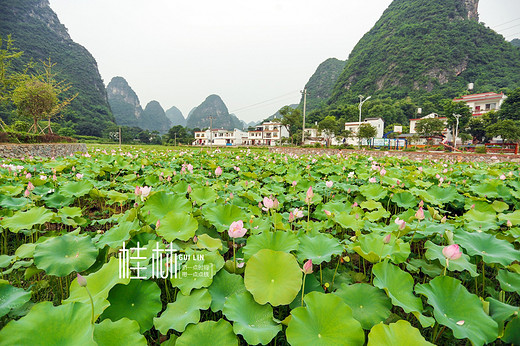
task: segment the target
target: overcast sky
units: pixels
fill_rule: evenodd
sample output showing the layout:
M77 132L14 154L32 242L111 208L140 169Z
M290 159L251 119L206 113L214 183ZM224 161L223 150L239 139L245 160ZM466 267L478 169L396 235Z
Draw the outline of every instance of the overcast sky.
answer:
M150 100L158 100L165 110L173 106L179 107L185 117L192 108L198 106L209 94L219 94L231 112L247 122L261 120L274 113L284 105L300 102L300 92L319 64L331 56L345 61L356 43L374 25L392 0L265 0L261 1L237 0L50 0L51 7L68 30L73 40L87 48L97 61L100 73L106 85L115 76L123 76L138 95L143 109ZM480 20L510 40L520 36L520 0L480 0Z

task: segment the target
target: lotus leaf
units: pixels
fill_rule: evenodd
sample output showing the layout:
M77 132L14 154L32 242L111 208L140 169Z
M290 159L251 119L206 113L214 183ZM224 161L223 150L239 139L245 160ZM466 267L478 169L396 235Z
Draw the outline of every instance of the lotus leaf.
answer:
M448 270L455 271L462 271L467 270L473 278L474 277L478 276L476 265L469 262L470 256L463 254L459 259L449 261ZM446 266L446 258L443 254L442 251L444 247L436 245L430 241L427 241L425 244L426 251L425 256L428 260L438 260L442 266Z
M139 324L135 321L127 318L123 318L115 322L107 319L98 324L95 325L94 332L94 339L99 346L123 345L124 344L128 345L145 346L147 345L146 339L139 331Z
M195 187L190 194L190 199L194 201L199 205L212 203L216 200L218 196L214 190L208 187Z
M498 263L506 266L515 261L520 261L520 251L516 250L512 244L505 240L499 239L490 234L482 232L456 232L453 239L464 248L469 255L473 256L477 255L482 256L485 263Z
M378 184L369 184L367 185L363 185L358 189L361 193L367 200L372 199L377 201L382 199L386 197L387 193L387 191L385 188Z
M53 212L43 207L36 207L26 211L16 211L12 217L6 217L0 222L1 226L5 228L9 228L12 232L17 233L21 230L26 229L30 229L34 226L43 224L47 222L51 221L54 216Z
M47 274L62 277L67 275L74 271L79 272L86 270L95 262L98 254L98 249L92 243L90 237L86 236L78 236L70 233L65 235L56 237L49 238L43 242L36 245L34 253L34 261L37 268L45 270Z
M407 192L399 192L401 193L396 193L391 197L392 202L396 203L399 207L407 209L413 208L417 206L419 202L418 201L411 193Z
M423 327L432 326L435 322L433 318L422 315L423 307L421 299L415 296L413 293L414 280L410 274L391 264L386 261L375 264L372 269L374 276L373 282L374 286L384 290L391 299L393 304L401 307L407 313L412 313L419 321Z
M177 338L175 345L178 346L191 346L195 345L200 346L215 346L216 343L223 346L238 346L239 344L238 340L233 331L233 329L230 323L222 319L218 321L206 321L201 323L189 325L181 336Z
M507 292L517 292L520 296L520 274L501 269L498 272L497 278L500 284L501 289Z
M140 332L143 333L152 327L153 323L153 318L162 310L162 305L160 297L161 291L155 282L151 281L137 280L131 280L128 284L124 285L120 284L115 285L109 292L108 299L110 306L104 310L101 316L101 320L109 319L115 322L125 317L138 322L140 327Z
M59 189L59 193L66 197L70 197L79 198L83 196L88 194L94 186L90 181L86 180L82 180L75 182L69 182L65 184Z
M446 276L439 276L425 284L418 284L416 287L416 292L425 296L428 298L428 303L434 307L434 315L437 322L450 328L453 332L454 337L458 339L468 338L475 345L482 345L490 342L496 339L498 335L498 326L496 322L484 312L482 304L479 298L475 295L469 293L459 280Z
M166 241L171 242L177 239L181 240L186 241L194 236L195 232L198 228L198 223L196 219L191 215L187 213L177 212L177 210L174 210L164 216L160 221L160 226L158 230L157 229L157 234L165 239Z
M248 218L246 213L240 208L234 205L227 204L225 205L220 205L214 206L208 205L203 208L203 216L214 226L215 226L218 232L223 232L228 230L232 222L241 220L246 224Z
M264 345L269 343L282 329L281 325L276 324L273 319L273 309L269 304L263 305L257 304L249 292L245 291L233 295L226 299L223 310L223 313L229 321L233 321L233 329L235 333L242 335L248 344L255 345L260 343Z
M42 302L33 306L27 315L17 321L13 320L0 330L0 340L2 340L2 345L10 345L14 346L23 345L96 345L93 338L93 327L91 323L91 309L90 305L80 303L76 303L57 306L53 306L52 302Z
M2 317L8 313L13 309L19 308L30 300L31 296L31 291L28 292L21 288L14 287L6 283L0 282L0 317Z
M146 218L147 222L155 224L156 220L161 220L162 224L162 218L171 212L183 213L187 213L191 212L191 202L182 195L176 195L162 191L159 191L150 196L146 201L142 209Z
M292 318L289 322L286 332L287 340L291 345L321 345L325 346L332 345L363 345L365 341L365 336L362 328L360 324L353 316L351 308L346 304L339 297L334 295L315 292L311 292L304 297L305 307L299 307L291 311Z
M212 298L211 305L211 310L214 312L221 311L227 298L231 297L232 295L246 291L242 276L229 273L225 270L221 270L214 276L213 282L209 288L208 288Z
M154 325L162 334L166 335L171 328L179 332L183 332L188 324L195 324L199 322L200 318L200 310L205 310L209 308L211 303L212 298L207 289L193 290L190 295L186 296L182 294L178 294L174 303L168 304L166 310L162 313L160 317L154 317Z
M302 273L297 261L293 255L283 252L266 249L262 249L252 256L247 263L245 271L244 282L246 288L253 296L256 302L263 304L269 303L274 306L290 304L296 296L302 284Z
M290 252L298 249L299 242L297 236L292 233L280 231L272 232L267 231L259 234L250 236L247 240L247 245L243 249L244 257L246 260L248 259L257 252L262 249L270 249L276 251Z
M341 286L334 294L340 297L352 310L354 318L359 321L363 329L369 330L375 325L384 321L390 316L392 305L391 301L383 291L373 286L362 283L351 285L342 284Z
M332 255L341 255L345 251L337 239L322 233L319 233L314 236L303 235L299 237L300 245L296 255L301 263L310 258L314 264L318 265L324 262L330 262Z
M401 263L405 261L410 254L410 244L392 235L388 244L384 243L384 237L375 233L371 233L359 236L356 243L352 244L352 249L365 259L372 263L378 262L385 258L390 258L395 263Z
M396 321L398 322L387 325L382 323L375 325L371 330L368 336L368 346L392 345L409 346L422 346L435 345L426 341L418 329L414 328L408 321L402 320Z

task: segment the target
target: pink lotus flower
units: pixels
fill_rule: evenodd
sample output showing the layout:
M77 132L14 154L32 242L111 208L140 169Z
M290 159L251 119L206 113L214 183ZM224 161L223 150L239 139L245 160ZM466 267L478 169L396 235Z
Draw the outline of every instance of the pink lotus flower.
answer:
M292 184L293 188L294 187L297 185L297 181L293 181Z
M303 211L298 209L299 208L295 208L293 212L292 212L295 218L301 218L305 215L303 215Z
M274 209L278 209L279 207L279 202L276 197L273 202L273 207Z
M324 210L324 212L327 216L331 216L333 214L328 210Z
M24 192L24 197L29 197L30 195L30 190L28 189L27 188Z
M262 210L266 211L274 207L274 201L271 199L267 197L264 197L263 202L264 208L263 206Z
M387 235L383 238L384 245L385 244L386 244L390 243L391 237L391 233Z
M78 272L77 275L77 281L80 287L85 287L87 286L87 282L85 278L81 275Z
M369 179L369 183L376 183L377 181L378 180L374 177L373 177Z
M457 244L453 244L443 248L442 252L446 259L451 260L455 260L461 257L462 253L459 248L459 245Z
M30 179L32 177L31 173L27 173L26 176L27 179Z
M423 207L421 206L418 211L417 211L415 215L416 219L420 220L419 221L424 219L425 217Z
M358 206L358 203L356 202L355 201L353 205L352 203L352 207L354 208Z
M380 172L381 177L382 176L386 175L387 172L383 167Z
M333 182L331 181L327 181L326 184L327 188L332 188L333 184Z
M187 193L190 194L192 191L191 185L188 185L187 189Z
M215 174L217 177L221 175L223 171L222 170L220 166L218 166L215 170Z
M161 225L160 220L157 220L156 224L155 229L158 230L160 226Z
M289 214L289 218L288 220L289 222L293 222L295 218L293 213L291 211Z
M240 221L233 222L230 226L228 233L231 238L236 238L243 237L247 231L248 230L243 227L243 222L242 220L238 220Z
M507 220L507 224L506 222L507 227L511 228L513 226L511 221L509 220Z
M136 185L134 192L134 193L136 196L140 196L142 194L141 189L141 187L137 186Z
M141 188L141 196L143 199L149 196L149 195L151 191L152 187L145 186Z
M398 226L399 224L399 230L404 230L404 229L406 226L406 222L403 220L398 219L400 218L396 218L395 222Z
M502 180L505 180L506 178L506 177L503 173L502 176L501 174L499 178Z
M303 268L302 270L304 274L311 274L313 272L312 267L312 260L309 259L309 260L304 263Z
M307 199L312 200L312 199L314 196L314 195L313 191L312 186L310 186L306 193L306 195Z
M77 172L76 177L79 181L80 180L82 179L83 175L84 174L78 173Z
M31 191L34 190L35 186L30 182L28 182L27 189L27 190Z

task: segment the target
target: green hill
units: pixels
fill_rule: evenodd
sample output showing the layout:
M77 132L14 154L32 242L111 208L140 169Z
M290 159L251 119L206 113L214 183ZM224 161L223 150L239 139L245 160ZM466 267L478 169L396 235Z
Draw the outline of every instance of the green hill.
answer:
M478 22L478 0L394 0L374 26L356 45L348 58L345 68L335 84L329 104L357 103L359 94L381 98L388 97L396 99L403 99L409 96L415 99L428 94L435 93L447 98L452 98L465 91L469 82L474 83L475 87L474 92L498 91L502 88L514 88L520 86L520 51L514 47L500 35Z
M331 97L333 89L339 77L344 69L346 62L335 58L329 58L320 64L305 86L307 90L306 108L307 112L326 105L327 100ZM303 96L299 104L301 109L303 106Z
M243 129L243 124L234 114L230 114L226 106L222 100L218 95L209 95L203 103L191 111L187 119L186 127L191 129L196 128L204 129L210 127L210 117L212 117L212 128L221 128L229 130L233 130L234 128Z
M50 7L48 0L0 0L0 34L4 39L10 34L14 40L14 46L25 53L17 63L14 68L21 69L23 65L31 60L38 62L49 58L57 64L55 70L58 74L58 79L63 79L72 85L70 93L79 93L78 97L74 100L64 113L63 121L71 121L77 134L101 136L104 129L113 124L114 119L110 110L104 85L98 70L96 61L86 49L72 40L69 35L65 26L60 23L58 18Z

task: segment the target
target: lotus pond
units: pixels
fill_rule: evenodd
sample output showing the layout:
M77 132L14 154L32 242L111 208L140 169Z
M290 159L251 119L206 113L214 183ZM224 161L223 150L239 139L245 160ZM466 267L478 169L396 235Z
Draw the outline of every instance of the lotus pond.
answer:
M86 154L54 159L4 159L0 164L0 343L4 345L44 344L75 345L239 345L387 345L520 344L520 171L518 165L507 163L496 164L412 161L391 157L377 160L367 156L345 155L311 157L243 150L219 151L96 148Z

